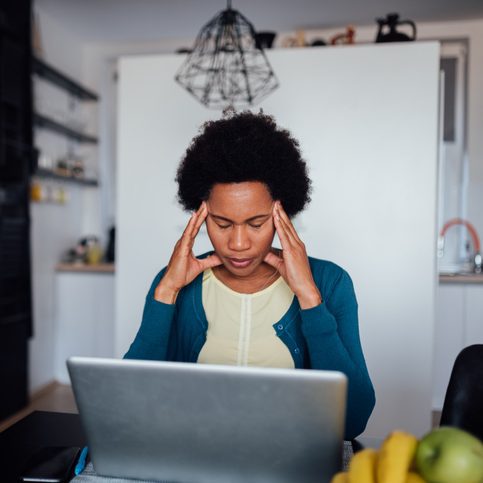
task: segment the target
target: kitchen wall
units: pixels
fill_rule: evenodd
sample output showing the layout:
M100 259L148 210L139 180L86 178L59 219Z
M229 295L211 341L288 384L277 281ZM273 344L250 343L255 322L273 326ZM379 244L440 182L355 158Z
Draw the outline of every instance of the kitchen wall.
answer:
M99 118L99 127L101 135L100 158L108 177L105 181L105 187L102 208L102 223L107 227L108 221L115 218L115 198L116 130L115 124L117 87L113 74L116 70L116 59L123 55L163 53L172 53L178 48L192 45L193 39L178 38L147 43L86 44L83 49L85 70L84 77L90 84L96 86L101 93L103 101ZM469 173L467 211L464 215L472 222L483 237L483 212L480 208L483 204L483 138L480 134L483 127L483 65L483 18L470 21L441 22L433 23L418 23L418 39L468 39L469 43L468 112L468 153ZM356 42L374 42L377 30L376 25L356 27ZM310 41L320 37L328 39L333 35L344 30L345 26L333 29L315 30L306 31L306 39ZM287 36L295 36L295 32L281 32L277 37L274 47L280 47ZM417 116L417 106L413 107ZM358 82L354 78L354 86Z
M117 105L117 84L115 79L117 60L121 55L138 54L170 53L182 46L190 46L194 38L162 40L149 43L83 43L72 35L67 26L55 22L40 9L36 7L46 60L72 77L76 78L100 94L98 114L90 119L91 127L99 133L99 174L101 185L100 190L70 189L71 200L67 206L32 205L32 235L35 335L30 344L31 388L36 389L53 379L53 344L55 328L54 302L55 298L54 267L63 251L74 243L84 233L95 233L104 236L108 227L117 218L116 203L117 129L116 125ZM468 151L469 157L468 217L483 235L483 137L480 133L483 127L483 36L483 18L469 21L418 24L419 38L469 38L469 48ZM356 42L373 41L376 31L375 26L357 28ZM330 30L313 30L307 33L307 40L318 37L328 38L332 33L343 31L343 27ZM275 44L280 45L283 38L293 32L280 33Z
M89 131L97 133L99 138L98 151L98 167L99 189L68 185L69 201L64 205L31 203L32 280L34 325L34 335L30 341L30 377L29 386L30 392L38 390L55 379L55 342L58 332L56 306L57 297L55 267L64 252L75 244L83 234L97 234L105 246L108 228L114 223L116 216L116 134L117 84L115 78L117 67L117 58L122 54L149 52L173 52L180 44L189 45L191 40L183 42L178 39L148 44L119 43L111 44L86 44L72 34L66 26L55 21L38 6L34 6L42 42L42 56L45 61L99 94L100 100L96 108L86 110Z
M468 39L469 45L468 68L468 111L467 128L468 166L467 211L464 215L474 224L481 237L483 237L483 139L481 133L483 129L483 18L469 21L461 21L438 23L418 23L418 39ZM376 33L376 27L359 27L356 32L356 42L374 41ZM329 38L342 29L331 29L312 33L307 37L320 36ZM414 105L415 115L417 115L417 106Z
M32 251L34 336L30 341L30 391L37 390L54 379L54 345L56 330L56 305L55 266L66 249L74 245L80 236L91 227L86 227L85 218L95 221L98 208L88 201L90 188L86 189L76 185L63 185L69 194L69 201L64 205L49 203L31 203L31 243ZM73 78L81 80L83 73L82 59L83 53L81 42L76 38L62 25L57 23L37 9L37 19L41 31L44 60ZM64 149L65 139L52 136L50 141L53 149L56 142L59 150ZM40 137L37 131L36 141ZM49 186L57 184L49 182Z

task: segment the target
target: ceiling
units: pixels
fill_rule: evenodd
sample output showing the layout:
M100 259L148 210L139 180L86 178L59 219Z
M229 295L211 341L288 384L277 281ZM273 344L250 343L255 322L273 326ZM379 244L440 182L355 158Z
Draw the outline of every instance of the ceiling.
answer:
M204 23L211 19L217 12L225 8L226 1L220 0L34 0L34 4L81 40L88 42L103 42L120 41L137 42L157 40L165 38L194 38ZM338 27L348 24L363 25L373 25L375 18L391 12L399 12L401 16L418 22L425 21L439 21L483 18L483 0L296 0L233 0L232 6L241 12L253 23L256 30L292 31L298 29Z

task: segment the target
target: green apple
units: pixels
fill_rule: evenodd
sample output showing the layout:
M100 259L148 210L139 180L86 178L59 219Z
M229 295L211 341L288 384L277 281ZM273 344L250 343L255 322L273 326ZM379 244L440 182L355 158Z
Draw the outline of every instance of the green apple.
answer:
M483 443L477 438L465 431L454 427L440 427L430 432L422 438L418 445L415 458L418 471L428 483L483 483Z

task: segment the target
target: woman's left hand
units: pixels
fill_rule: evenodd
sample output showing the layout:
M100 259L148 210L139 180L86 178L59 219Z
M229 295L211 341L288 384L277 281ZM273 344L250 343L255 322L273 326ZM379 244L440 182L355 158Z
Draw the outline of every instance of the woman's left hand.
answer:
M322 301L321 295L314 281L310 267L304 243L302 242L288 216L282 208L280 201L275 201L273 208L273 216L276 230L279 236L282 247L282 251L280 257L271 252L268 253L264 260L268 264L276 268L297 297L302 309L308 309L319 305Z

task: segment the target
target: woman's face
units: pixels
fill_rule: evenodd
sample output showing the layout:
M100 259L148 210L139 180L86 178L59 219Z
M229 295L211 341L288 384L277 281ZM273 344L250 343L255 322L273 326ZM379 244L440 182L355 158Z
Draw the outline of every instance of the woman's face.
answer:
M240 183L224 183L214 185L207 201L208 215L206 221L208 234L215 251L222 261L225 268L232 274L238 277L245 277L256 273L258 269L262 264L265 257L270 250L275 233L272 212L274 202L266 186L260 182L242 182Z

